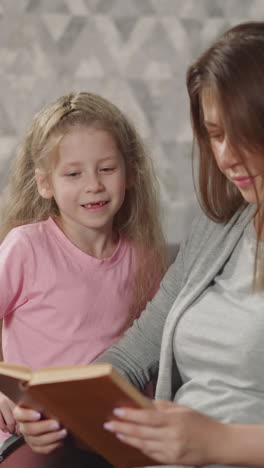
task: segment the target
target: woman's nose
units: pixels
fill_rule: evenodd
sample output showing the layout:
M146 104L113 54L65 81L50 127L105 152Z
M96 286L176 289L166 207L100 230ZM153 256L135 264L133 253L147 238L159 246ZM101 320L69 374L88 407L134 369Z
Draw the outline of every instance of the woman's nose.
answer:
M224 141L218 149L217 156L218 162L224 170L235 165L239 163L240 161L239 155L237 153L231 146L227 141Z

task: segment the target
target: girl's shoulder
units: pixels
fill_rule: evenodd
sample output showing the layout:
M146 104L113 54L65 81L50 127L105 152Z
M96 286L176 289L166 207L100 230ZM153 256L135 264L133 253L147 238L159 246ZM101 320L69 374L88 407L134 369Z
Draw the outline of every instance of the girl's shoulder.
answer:
M137 250L136 243L125 236L121 234L119 238L119 240L115 250L111 257L109 258L109 262L114 263L122 261L126 261L130 258L134 257L136 254Z
M49 218L48 220L42 221L35 223L26 224L15 227L10 230L4 239L1 245L7 247L5 246L9 246L16 245L21 247L22 243L25 246L29 244L35 244L39 241L41 237L45 236L47 232L49 223Z
M132 239L130 239L124 236L120 236L119 247L120 258L121 256L125 259L126 258L133 258L133 262L140 263L140 261L151 253L151 247L141 246L139 243Z

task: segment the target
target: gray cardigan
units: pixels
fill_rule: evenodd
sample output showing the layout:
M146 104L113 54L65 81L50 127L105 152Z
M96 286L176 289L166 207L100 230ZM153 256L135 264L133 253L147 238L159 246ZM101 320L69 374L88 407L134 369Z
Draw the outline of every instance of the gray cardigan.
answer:
M208 219L202 212L194 222L188 239L182 244L175 262L168 270L155 297L147 306L145 310L120 341L101 356L98 361L111 363L137 387L142 390L148 381L152 379L159 369L156 398L168 400L174 400L177 390L181 385L181 379L175 361L173 351L173 341L176 324L183 313L209 285L228 260L248 224L252 220L255 210L255 206L249 206L236 213L227 224L218 224Z

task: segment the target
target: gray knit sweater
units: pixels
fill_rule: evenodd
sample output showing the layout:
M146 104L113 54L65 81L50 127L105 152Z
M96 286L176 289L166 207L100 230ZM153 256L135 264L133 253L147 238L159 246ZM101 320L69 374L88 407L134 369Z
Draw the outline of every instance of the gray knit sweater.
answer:
M183 383L176 363L174 352L175 328L184 312L190 308L201 294L207 289L219 272L228 261L242 236L245 228L251 220L254 213L254 206L248 206L242 211L234 215L230 222L224 225L215 223L208 219L204 214L200 214L193 224L189 237L182 245L176 260L167 272L155 297L148 305L140 317L126 333L124 337L101 356L98 361L111 363L137 387L142 390L148 381L159 371L156 395L157 399L177 400L177 392Z

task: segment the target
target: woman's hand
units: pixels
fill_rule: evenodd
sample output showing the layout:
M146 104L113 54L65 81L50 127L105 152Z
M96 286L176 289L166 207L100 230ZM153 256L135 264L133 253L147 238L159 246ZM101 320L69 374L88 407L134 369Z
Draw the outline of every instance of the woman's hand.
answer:
M16 429L16 423L15 419L13 415L13 409L15 405L10 399L1 392L0 393L0 429L4 432L9 432L10 434L15 433Z
M18 431L23 435L25 440L32 450L38 453L47 454L51 453L52 451L61 446L67 434L66 429L62 429L56 420L46 419L41 419L41 414L31 409L28 409L17 406L14 409L13 414L18 426Z
M197 465L214 464L218 463L218 457L221 457L221 451L227 437L226 430L227 425L218 422L198 412L186 407L171 402L159 401L155 401L155 409L139 410L124 408L115 409L113 414L119 418L104 424L105 429L115 432L117 437L124 442L139 449L149 457L162 464Z

